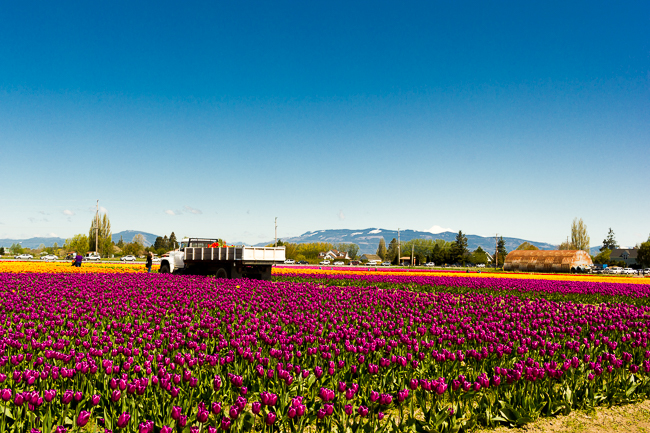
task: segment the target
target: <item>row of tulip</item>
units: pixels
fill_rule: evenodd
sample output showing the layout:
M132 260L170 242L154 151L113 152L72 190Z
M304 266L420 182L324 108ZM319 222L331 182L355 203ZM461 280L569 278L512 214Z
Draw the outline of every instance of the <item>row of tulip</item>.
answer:
M360 273L354 274L330 272L306 272L288 272L276 273L274 277L276 281L287 281L292 282L311 281L323 285L346 286L350 285L386 288L398 287L414 291L427 292L435 291L459 294L470 293L511 294L526 298L535 298L542 297L546 299L560 302L569 301L585 303L624 302L636 305L650 305L650 284L633 284L625 282L607 282L559 280L476 277L469 277L462 274L421 276L408 274L390 275L375 273Z
M39 262L17 261L0 261L0 273L74 273L78 274L97 273L137 273L146 272L145 263L107 263L83 262L81 267L70 266L72 262ZM156 265L152 269L156 270L160 267Z
M454 276L461 278L484 278L514 280L537 280L615 283L650 285L650 278L643 278L619 275L585 274L543 273L492 272L476 271L470 272L451 270L394 269L396 268L368 267L359 268L355 267L309 266L280 266L273 267L273 274L278 276L287 275L304 275L308 276L317 275L327 276L334 275L362 276L367 275L422 277Z
M5 413L0 431L62 432L96 426L115 432L278 431L303 431L308 428L348 431L406 430L456 431L477 425L524 424L542 415L551 415L577 408L644 398L650 393L650 351L646 348L650 333L650 308L619 303L591 305L474 293L422 293L393 287L331 286L310 282L268 282L248 280L217 280L201 277L123 273L69 274L3 273L0 279L0 394Z

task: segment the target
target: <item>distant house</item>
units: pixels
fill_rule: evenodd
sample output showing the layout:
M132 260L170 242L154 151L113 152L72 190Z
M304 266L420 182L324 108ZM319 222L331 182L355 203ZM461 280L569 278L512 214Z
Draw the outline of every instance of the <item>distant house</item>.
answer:
M335 249L324 252L320 252L318 256L319 259L338 260L350 260L350 258L347 252L342 252Z
M363 254L360 259L362 262L365 261L371 261L382 262L382 260L379 255L373 254Z
M615 249L611 251L610 260L615 261L621 261L625 262L627 266L637 265L637 259L638 249Z

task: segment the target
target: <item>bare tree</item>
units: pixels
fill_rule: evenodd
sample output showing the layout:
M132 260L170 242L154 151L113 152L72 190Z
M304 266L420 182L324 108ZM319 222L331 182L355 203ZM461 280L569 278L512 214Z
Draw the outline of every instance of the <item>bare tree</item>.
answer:
M589 252L590 238L587 232L587 228L582 219L582 218L579 219L576 217L573 222L571 228L571 244L575 249L582 250Z

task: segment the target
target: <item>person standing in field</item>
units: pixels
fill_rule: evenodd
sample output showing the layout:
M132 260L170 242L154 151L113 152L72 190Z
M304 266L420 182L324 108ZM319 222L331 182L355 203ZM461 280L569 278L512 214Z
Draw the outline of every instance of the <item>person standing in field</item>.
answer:
M83 256L81 254L77 253L76 254L75 259L74 266L79 267L81 267L81 264L83 260Z
M147 272L149 273L151 272L153 255L151 251L147 253L146 264Z

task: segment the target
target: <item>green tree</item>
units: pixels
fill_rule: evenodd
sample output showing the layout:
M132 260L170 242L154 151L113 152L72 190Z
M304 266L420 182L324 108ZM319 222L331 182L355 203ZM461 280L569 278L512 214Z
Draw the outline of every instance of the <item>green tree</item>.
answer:
M452 257L455 262L462 263L464 265L467 259L468 249L467 245L468 245L467 237L460 230L457 235L454 243L452 247Z
M517 247L516 250L539 250L539 248L532 244L526 241L527 242L524 242Z
M498 262L496 264L497 268L499 263L500 263L502 267L505 262L505 257L506 257L508 253L505 246L505 242L502 236L498 239L497 246L497 258Z
M642 268L646 268L650 267L650 236L648 241L641 244L638 250L637 255L637 264Z
M110 221L106 213L105 213L93 219L89 232L89 250L94 251L97 245L98 253L104 257L108 257L113 253L112 242L112 234Z
M297 244L293 243L286 243L284 244L285 250L285 256L287 259L291 259L295 260L297 255Z
M351 260L356 260L359 256L359 245L358 245L354 243L350 243L348 246L348 250L347 251L349 256Z
M579 219L576 217L573 222L571 228L571 244L578 250L583 250L589 252L590 239L587 232L587 228L582 219L582 218Z
M479 246L471 255L471 259L474 264L487 264L488 260L486 252L483 250L481 246Z
M158 236L155 241L153 245L154 249L158 250L159 249L164 248L163 239L163 237Z
M383 260L386 258L387 252L386 244L384 238L382 237L379 242L378 248L376 254Z
M602 252L607 249L608 250L613 250L619 247L615 239L615 236L613 231L611 227L610 226L609 231L607 237L603 240L603 244L600 250Z
M144 248L143 244L136 242L132 242L127 244L122 248L123 255L129 255L140 256L144 252Z
M175 249L177 246L177 241L176 236L174 232L172 232L169 238L168 243L168 249Z
M123 248L125 244L121 235L120 238L117 244L117 247L121 249Z
M83 234L78 234L66 240L63 247L66 251L71 252L75 252L78 254L84 255L88 252L89 248L89 240L87 236Z
M386 260L389 261L394 264L397 264L398 246L397 240L394 237L390 242L388 247L387 249Z
M18 243L13 243L9 248L10 253L14 255L22 254L24 252L24 248Z
M595 264L608 264L610 261L610 257L612 250L610 249L604 248L606 249L601 249L601 252L593 258L594 265Z
M139 233L135 235L132 240L132 243L136 243L142 246L144 250L145 239L143 235Z
M4 255L5 253L5 249L4 247L0 247L0 255Z

